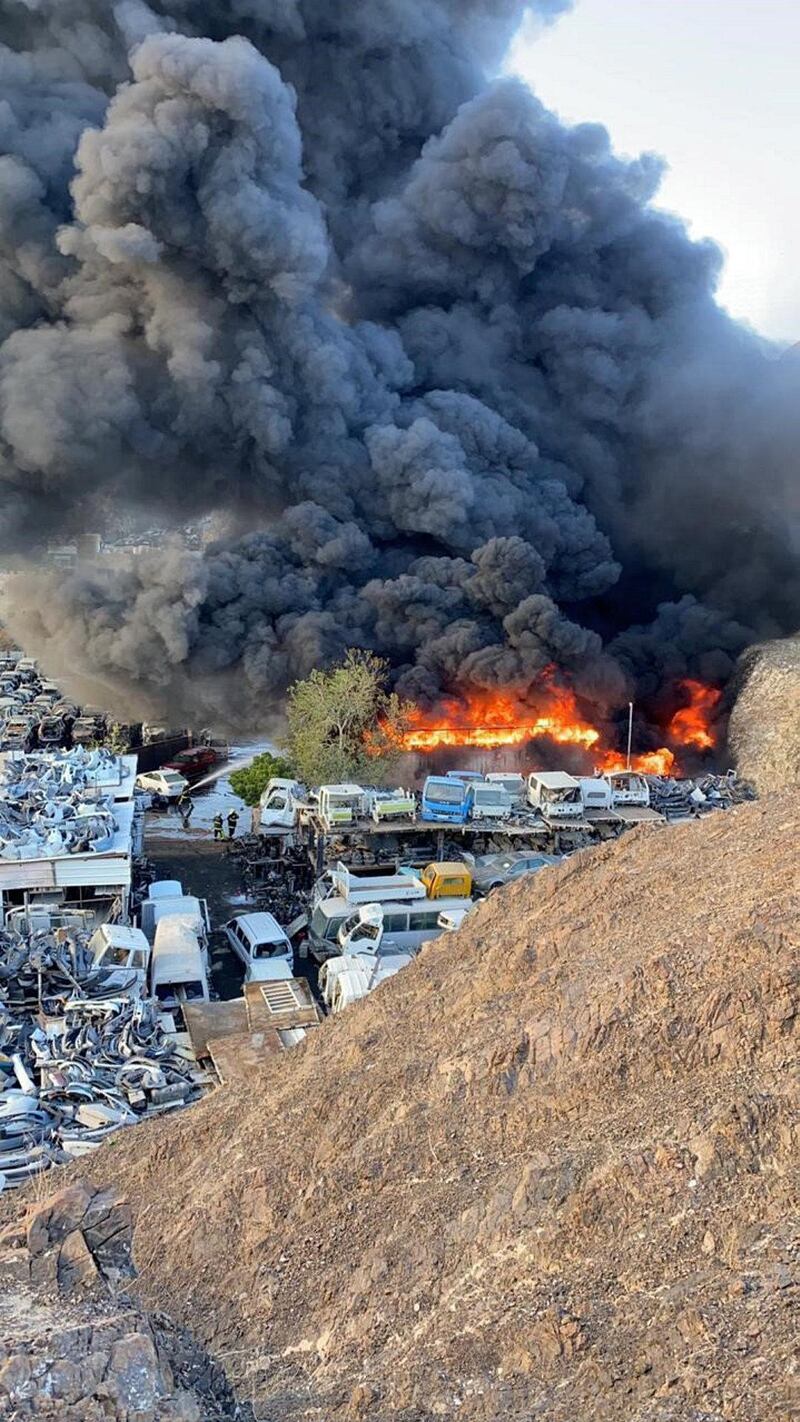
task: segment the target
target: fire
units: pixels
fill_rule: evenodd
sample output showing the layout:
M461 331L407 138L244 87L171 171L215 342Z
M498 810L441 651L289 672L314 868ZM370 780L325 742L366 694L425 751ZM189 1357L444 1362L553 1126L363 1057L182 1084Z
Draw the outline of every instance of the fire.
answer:
M718 689L690 679L685 679L679 683L679 687L689 698L689 704L675 713L668 725L667 732L672 740L681 745L694 747L698 749L711 749L715 744L715 738L709 727L714 713L721 700L722 692Z
M588 750L595 748L601 734L579 716L574 694L549 682L543 688L541 709L535 710L520 705L510 693L473 691L465 694L464 700L446 699L436 713L429 714L417 709L412 715L411 725L402 738L403 750L431 751L443 746L457 746L489 749L504 746L520 745L537 738L548 737L560 743L581 746Z
M665 747L655 750L631 756L631 764L628 768L626 756L614 751L606 752L596 767L599 771L608 772L630 769L639 773L648 775L669 776L675 767L676 758L673 752Z
M629 768L624 753L602 747L600 731L581 715L574 692L556 683L552 672L545 673L536 691L536 707L521 702L512 692L467 690L461 698L446 698L432 714L415 708L408 728L399 741L404 751L430 752L442 747L492 748L520 745L544 737L564 745L573 745L592 753L593 767L600 772L630 769L645 774L668 776L678 770L676 753L667 746L633 755ZM689 679L678 683L689 704L674 714L666 729L666 738L674 744L706 751L716 744L710 722L723 694L717 689Z

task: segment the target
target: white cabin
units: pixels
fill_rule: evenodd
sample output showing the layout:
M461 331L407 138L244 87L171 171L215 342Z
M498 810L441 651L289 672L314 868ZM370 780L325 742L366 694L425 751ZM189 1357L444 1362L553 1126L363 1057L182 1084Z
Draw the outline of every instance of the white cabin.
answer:
M416 799L412 791L401 788L393 790L370 789L366 795L366 802L370 816L376 824L393 819L407 819L416 820L417 808Z
M512 798L508 790L500 783L487 781L483 782L476 782L470 785L469 790L472 817L476 819L499 819L509 817L513 808Z
M140 997L146 994L148 970L151 954L150 946L140 929L117 924L103 924L95 932L89 942L89 947L93 955L93 967L108 971L107 984L127 996Z
M526 796L526 781L520 772L493 772L487 774L485 778L488 783L499 785L507 791L515 805L524 804Z
M528 802L531 807L538 809L548 821L567 821L581 818L583 814L583 804L580 781L574 777L564 772L535 772L528 776Z
M270 779L260 798L258 822L260 828L293 828L297 821L299 805L304 802L306 795L305 787L296 780L275 777Z
M359 784L342 784L321 786L318 793L318 803L320 818L324 827L328 830L345 827L354 824L367 813L367 793Z
M601 812L612 809L613 801L611 787L603 777L582 777L579 781L584 809L587 812Z
M604 778L608 782L612 796L612 802L615 806L620 805L629 805L641 807L650 807L650 791L646 777L636 772L625 770L621 770L607 773Z

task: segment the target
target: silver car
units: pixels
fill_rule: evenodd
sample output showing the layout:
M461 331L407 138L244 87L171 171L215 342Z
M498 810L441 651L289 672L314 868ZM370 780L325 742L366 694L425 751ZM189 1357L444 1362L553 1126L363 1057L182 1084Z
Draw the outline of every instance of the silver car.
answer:
M472 871L474 888L480 893L487 894L499 887L544 868L561 862L561 857L535 852L513 851L475 857L470 865Z

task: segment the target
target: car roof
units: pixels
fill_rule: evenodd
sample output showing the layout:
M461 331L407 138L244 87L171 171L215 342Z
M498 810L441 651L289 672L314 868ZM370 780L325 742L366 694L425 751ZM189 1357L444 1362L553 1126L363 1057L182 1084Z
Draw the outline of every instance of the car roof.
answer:
M160 881L156 880L151 883L148 890L148 896L151 900L160 898L175 897L183 897L183 888L181 882L176 880L166 880Z
M258 942L272 942L284 940L288 937L272 914L264 912L236 916L234 921L245 929L252 938Z

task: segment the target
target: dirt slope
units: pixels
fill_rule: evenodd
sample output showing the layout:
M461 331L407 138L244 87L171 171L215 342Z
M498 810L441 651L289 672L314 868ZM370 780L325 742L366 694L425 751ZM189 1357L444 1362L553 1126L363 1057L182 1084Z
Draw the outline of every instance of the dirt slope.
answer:
M793 1284L789 1221L798 1177L792 1030L797 1012L799 798L787 794L667 831L641 830L493 897L458 935L441 938L410 969L253 1081L250 1091L226 1090L178 1117L122 1135L91 1161L91 1175L121 1185L139 1213L134 1248L148 1304L165 1306L196 1332L272 1422L291 1419L574 1419L789 1419Z
M800 782L800 635L750 648L741 658L736 677L736 699L729 723L728 738L740 774L753 782L762 794Z

